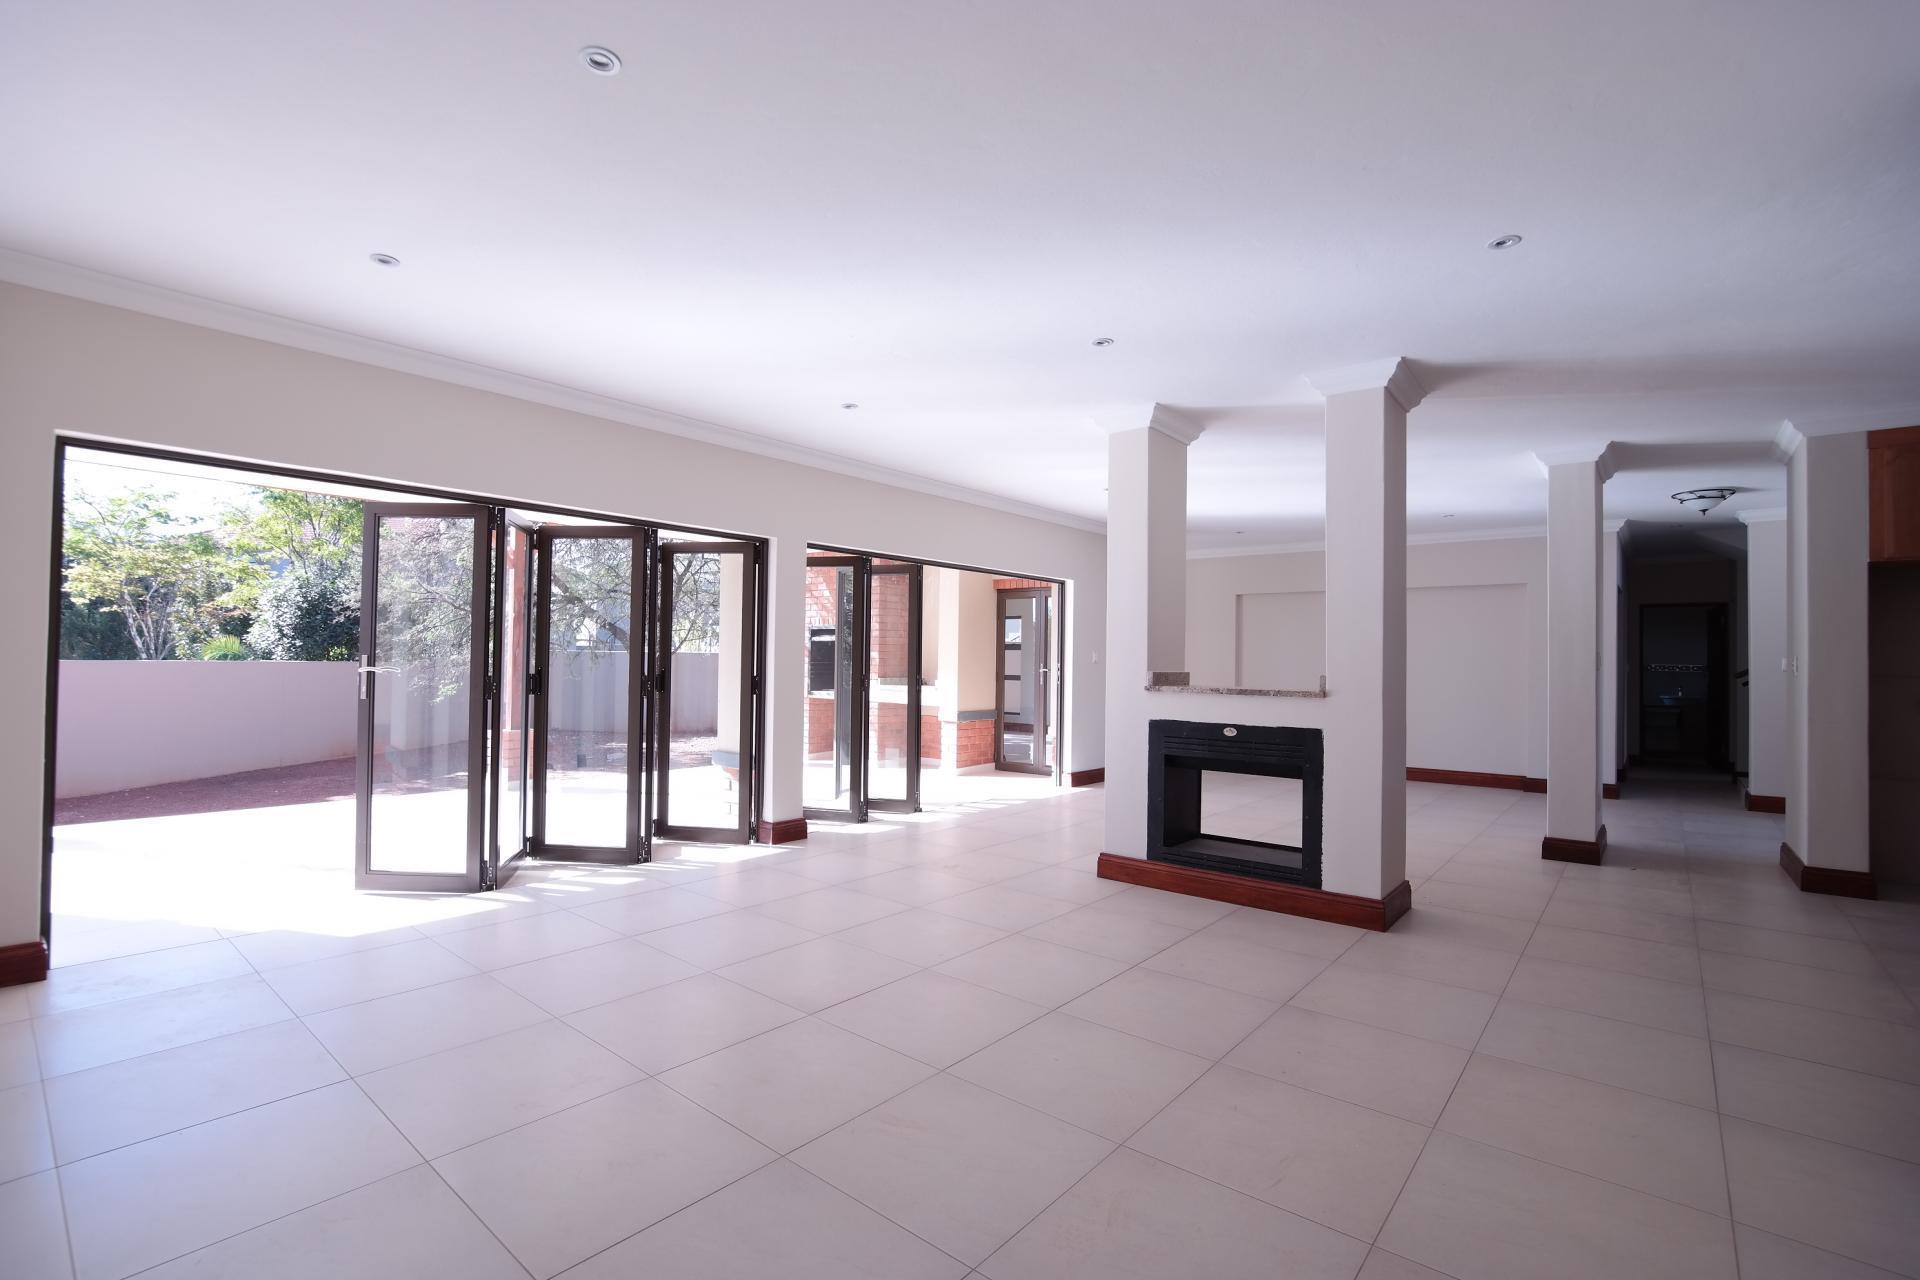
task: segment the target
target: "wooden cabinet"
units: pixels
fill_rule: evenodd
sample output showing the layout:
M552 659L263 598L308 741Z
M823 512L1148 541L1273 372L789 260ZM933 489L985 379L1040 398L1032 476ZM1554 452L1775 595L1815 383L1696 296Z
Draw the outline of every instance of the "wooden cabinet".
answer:
M1870 560L1874 562L1920 561L1920 426L1868 432Z

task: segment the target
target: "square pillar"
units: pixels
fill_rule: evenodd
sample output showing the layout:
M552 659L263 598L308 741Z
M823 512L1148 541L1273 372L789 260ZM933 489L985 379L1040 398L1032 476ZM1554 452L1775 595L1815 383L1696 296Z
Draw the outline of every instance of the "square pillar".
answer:
M1739 517L1747 529L1744 600L1747 617L1748 691L1746 808L1757 811L1785 813L1788 768L1789 632L1788 533L1785 508L1739 512Z
M1783 867L1804 891L1875 897L1869 854L1868 491L1865 432L1806 437L1789 428L1787 544L1790 630L1786 836L1781 855Z
M1406 880L1406 416L1425 394L1403 360L1393 359L1309 379L1325 397L1326 475L1326 675L1329 694L1323 798L1324 889L1378 900L1399 888Z
M1619 683L1619 660L1621 648L1621 576L1623 552L1621 537L1624 521L1607 521L1603 526L1601 545L1602 566L1601 607L1600 776L1604 799L1618 795L1618 772L1621 759L1620 743L1623 715Z
M1549 681L1548 824L1541 850L1544 859L1598 864L1607 840L1600 816L1601 797L1602 555L1602 487L1611 472L1602 449L1579 457L1537 455L1548 478L1549 580Z
M766 842L786 842L805 838L807 828L802 814L807 710L806 538L801 534L789 532L770 538L765 569L768 579L767 651L761 703L766 722L764 758L759 761L762 804L757 838Z

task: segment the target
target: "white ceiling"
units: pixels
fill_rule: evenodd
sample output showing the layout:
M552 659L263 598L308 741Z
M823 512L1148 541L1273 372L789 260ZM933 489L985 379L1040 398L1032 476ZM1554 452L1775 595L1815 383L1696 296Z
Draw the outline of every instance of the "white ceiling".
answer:
M1307 374L1393 354L1413 359L1433 392L1411 423L1410 516L1415 533L1539 526L1545 490L1529 451L1615 440L1642 447L1607 489L1611 517L1673 519L1672 490L1725 483L1749 489L1710 518L1784 500L1767 446L1781 418L1882 426L1920 419L1920 4L1907 0L1570 0L1016 1L961 3L340 0L300 5L238 0L0 0L0 247L520 374L1088 518L1103 515L1104 439L1091 413L1156 399L1192 409L1212 425L1192 451L1193 542L1204 547L1278 545L1318 536L1321 449ZM575 57L590 42L619 51L623 75L591 76ZM1511 231L1526 243L1498 254L1483 243Z

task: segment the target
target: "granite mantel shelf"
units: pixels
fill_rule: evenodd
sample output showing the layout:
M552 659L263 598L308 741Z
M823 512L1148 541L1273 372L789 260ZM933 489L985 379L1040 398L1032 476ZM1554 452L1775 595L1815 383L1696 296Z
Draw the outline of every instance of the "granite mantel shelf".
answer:
M1329 696L1323 679L1319 688L1307 690L1210 686L1198 686L1179 681L1147 683L1144 687L1146 691L1185 694L1220 695L1257 697L1325 699Z

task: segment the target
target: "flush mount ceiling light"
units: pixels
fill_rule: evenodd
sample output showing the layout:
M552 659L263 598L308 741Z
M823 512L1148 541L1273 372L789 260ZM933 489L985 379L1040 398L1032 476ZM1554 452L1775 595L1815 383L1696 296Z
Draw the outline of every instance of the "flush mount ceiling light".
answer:
M1091 345L1098 347L1105 347L1113 345L1115 340L1110 337L1101 337L1093 340Z
M1703 516L1734 494L1737 490L1731 487L1714 487L1674 493L1670 496L1688 510L1697 512Z
M591 71L598 75L609 76L617 75L621 71L622 63L620 57L611 50L602 46L589 46L580 50L579 57L582 63Z
M391 254L377 252L369 254L369 260L375 264L382 267L393 268L401 265L400 260Z
M1508 234L1496 238L1487 243L1487 248L1495 251L1508 249L1521 245L1523 237L1516 234Z

